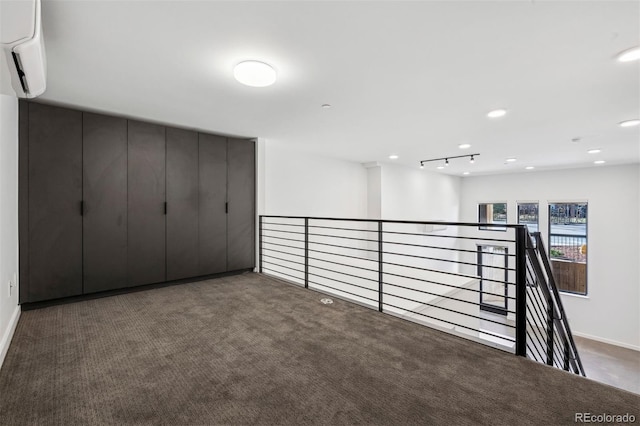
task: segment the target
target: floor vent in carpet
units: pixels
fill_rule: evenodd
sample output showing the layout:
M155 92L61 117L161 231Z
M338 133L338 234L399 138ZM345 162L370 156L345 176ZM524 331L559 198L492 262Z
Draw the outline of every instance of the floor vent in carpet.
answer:
M327 304L333 304L333 300L329 298L324 298L320 300L322 302L320 303Z

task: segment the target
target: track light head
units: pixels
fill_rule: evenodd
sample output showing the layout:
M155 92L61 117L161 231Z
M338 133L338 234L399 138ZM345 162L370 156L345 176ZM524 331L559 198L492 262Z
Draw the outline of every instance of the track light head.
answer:
M449 161L447 157L445 160L445 166L449 166Z
M474 157L472 154L470 157L470 162L472 165L475 161Z

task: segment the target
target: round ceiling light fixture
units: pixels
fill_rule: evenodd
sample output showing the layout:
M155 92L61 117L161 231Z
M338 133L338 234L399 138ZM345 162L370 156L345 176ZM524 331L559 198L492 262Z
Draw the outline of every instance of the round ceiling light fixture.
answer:
M588 154L596 154L601 152L601 150L599 149L592 149L587 151Z
M597 160L593 162L595 163L594 164L598 165L606 163L605 162L605 160Z
M394 160L398 159L399 157L398 155L394 154L390 155L389 154L389 159Z
M638 60L640 59L640 46L638 46L626 50L622 52L620 52L617 56L617 60L620 62L629 62L633 61Z
M528 166L524 168L527 170L532 170L536 167L532 166Z
M245 85L253 87L266 87L275 83L277 76L275 69L268 64L258 61L250 60L248 61L241 62L234 67L234 76L237 81Z
M471 147L471 144L465 143L463 144L458 145L458 148L461 149L467 149Z
M322 103L321 108L325 109L328 109L332 107L331 104L323 104Z
M636 126L640 124L640 119L631 119L633 120L628 120L620 122L619 125L622 127L631 127Z
M444 166L437 166L437 169L441 170L444 169Z
M462 173L464 174L462 175L468 175L471 173L467 171Z
M487 113L487 117L492 118L499 118L504 116L507 112L505 109L496 109L498 110L489 111L491 112Z
M508 163L514 162L518 160L515 158L507 158L506 161Z

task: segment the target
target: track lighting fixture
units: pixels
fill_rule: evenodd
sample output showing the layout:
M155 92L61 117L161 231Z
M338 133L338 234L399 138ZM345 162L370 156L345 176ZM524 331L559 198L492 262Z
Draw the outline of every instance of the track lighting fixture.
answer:
M444 160L444 166L438 166L439 169L443 169L445 165L446 166L450 166L450 159L462 158L466 158L468 157L470 158L470 162L472 165L475 161L475 156L480 156L479 152L474 154L462 155L458 156L454 156L439 158L424 160L420 161L420 168L422 169L424 168L424 164L428 162L440 161Z

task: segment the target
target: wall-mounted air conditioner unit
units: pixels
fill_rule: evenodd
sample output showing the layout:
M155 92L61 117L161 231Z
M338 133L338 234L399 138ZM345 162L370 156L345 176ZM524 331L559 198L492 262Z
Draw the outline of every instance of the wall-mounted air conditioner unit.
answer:
M1 9L1 41L11 75L12 86L18 97L27 98L33 98L42 94L46 88L46 59L41 26L41 0L2 0L0 5Z

